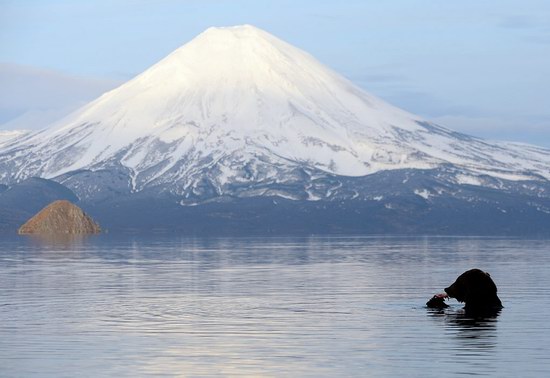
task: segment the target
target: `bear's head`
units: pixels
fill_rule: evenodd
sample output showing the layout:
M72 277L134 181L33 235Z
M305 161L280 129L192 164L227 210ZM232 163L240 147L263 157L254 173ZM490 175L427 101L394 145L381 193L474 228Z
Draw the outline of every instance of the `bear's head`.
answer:
M449 296L456 299L461 302L465 302L468 307L468 304L476 306L480 305L487 306L500 305L500 301L497 296L497 288L489 274L479 269L471 269L460 275L452 285L444 289Z

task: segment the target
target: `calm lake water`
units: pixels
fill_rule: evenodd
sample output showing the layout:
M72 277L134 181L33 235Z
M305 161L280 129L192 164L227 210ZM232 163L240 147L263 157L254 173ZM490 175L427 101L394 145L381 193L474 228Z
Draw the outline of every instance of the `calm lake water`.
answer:
M476 238L386 238L382 237L240 238L200 239L156 237L149 238L101 236L80 240L42 240L20 237L0 240L0 377L63 376L289 376L401 376L434 377L471 374L501 377L550 377L550 295L550 242L543 240ZM454 281L460 273L475 266L490 272L497 285L505 308L497 318L474 321L460 316L461 305L454 300L444 313L426 309L425 301Z

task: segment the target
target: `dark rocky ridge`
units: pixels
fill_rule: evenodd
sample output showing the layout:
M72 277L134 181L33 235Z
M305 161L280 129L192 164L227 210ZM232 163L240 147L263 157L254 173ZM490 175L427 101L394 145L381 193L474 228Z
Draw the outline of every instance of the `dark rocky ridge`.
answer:
M20 225L49 203L57 199L69 199L101 223L102 227L113 233L172 233L184 235L290 235L333 234L466 235L550 236L550 183L529 181L517 182L487 178L486 186L451 183L445 170L402 170L381 172L361 178L323 177L314 180L317 190L331 192L328 200L289 200L276 195L246 196L237 186L231 191L232 195L198 197L201 201L190 206L182 197L171 193L151 190L128 194L112 193L102 199L76 197L74 193L64 186L51 180L33 179L12 186L0 194L0 233L14 233ZM298 180L292 184L273 186L269 189L291 193L297 198L303 193L305 182Z

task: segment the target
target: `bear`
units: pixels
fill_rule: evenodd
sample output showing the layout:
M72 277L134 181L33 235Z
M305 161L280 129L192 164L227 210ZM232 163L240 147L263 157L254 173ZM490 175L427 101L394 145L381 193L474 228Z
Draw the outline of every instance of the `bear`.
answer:
M444 289L447 296L465 303L464 309L467 314L478 315L488 315L497 313L503 308L502 303L497 294L497 287L489 274L479 269L470 269L459 276L453 284Z
M429 308L441 310L449 307L444 301L449 298L454 298L461 302L465 303L464 311L468 315L490 315L495 315L503 308L502 303L497 295L497 289L496 285L489 274L479 269L471 269L460 275L452 285L444 289L445 293L436 294L425 304Z

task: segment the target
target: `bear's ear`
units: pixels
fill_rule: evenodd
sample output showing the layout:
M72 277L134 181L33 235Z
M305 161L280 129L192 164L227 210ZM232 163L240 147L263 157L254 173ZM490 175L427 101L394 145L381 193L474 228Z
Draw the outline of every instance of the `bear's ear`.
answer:
M484 273L489 277L491 277L489 273L487 272Z

